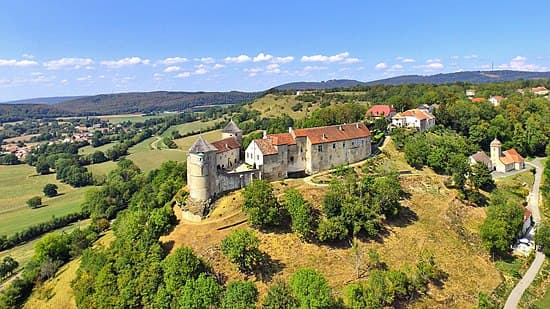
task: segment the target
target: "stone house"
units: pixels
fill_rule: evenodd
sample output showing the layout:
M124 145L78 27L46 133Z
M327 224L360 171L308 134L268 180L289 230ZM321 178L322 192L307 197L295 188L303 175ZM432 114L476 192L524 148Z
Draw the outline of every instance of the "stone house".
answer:
M407 110L407 111L396 114L392 119L392 126L397 127L407 127L416 128L420 131L425 131L431 129L435 124L435 116L429 112L425 110L415 109Z
M368 109L365 116L370 117L379 118L384 117L388 120L392 120L390 119L396 114L396 110L393 106L385 105L374 105Z
M470 163L470 165L473 165L477 163L482 163L486 165L488 169L492 171L493 169L491 158L483 151L479 151L469 157Z
M499 96L490 96L489 100L495 107L500 105L500 102L505 99L503 98L505 97Z

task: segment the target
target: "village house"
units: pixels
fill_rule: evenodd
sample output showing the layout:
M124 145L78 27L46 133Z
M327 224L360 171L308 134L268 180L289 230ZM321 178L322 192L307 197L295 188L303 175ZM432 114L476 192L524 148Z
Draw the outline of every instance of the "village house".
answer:
M502 145L499 140L495 138L490 145L490 153L491 163L494 170L500 172L506 172L514 170L520 170L525 168L525 164L524 159L515 149L510 149L502 152Z
M538 87L532 88L531 91L536 95L546 95L550 93L550 91L546 88L544 86L540 86Z
M420 131L425 131L431 129L435 124L435 116L429 112L425 110L416 109L412 109L401 113L397 113L392 119L392 126L397 127L407 127L416 128Z
M384 117L388 120L392 120L390 119L396 114L396 110L393 106L385 105L374 105L368 109L365 116L370 117L379 118Z
M474 97L470 99L473 103L481 103L486 101L486 99L481 97Z
M222 139L209 144L201 135L190 148L187 159L187 174L190 197L195 203L205 203L225 192L242 188L248 185L255 179L264 179L269 181L283 179L292 174L312 174L344 164L353 163L365 159L371 155L371 133L364 123L355 123L313 128L297 129L289 128L289 133L268 134L264 132L263 138L252 140L244 153L244 165L241 151L242 139L242 132L232 120L222 131Z
M467 90L466 91L466 96L469 98L471 98L475 97L476 93L477 92L473 89L469 89Z
M473 165L477 163L482 163L487 166L488 170L493 170L491 159L484 151L479 151L469 157L470 163L470 165Z
M500 102L505 99L501 96L490 96L489 100L495 107L500 105Z

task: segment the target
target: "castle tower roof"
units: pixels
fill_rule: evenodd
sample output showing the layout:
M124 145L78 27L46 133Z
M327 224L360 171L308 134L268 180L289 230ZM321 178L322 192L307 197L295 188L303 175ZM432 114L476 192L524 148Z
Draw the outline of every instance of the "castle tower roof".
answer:
M217 151L217 148L205 140L204 139L200 134L199 137L195 142L189 149L189 153L204 153L208 152Z
M229 123L226 125L222 131L224 133L240 133L243 131L233 122L232 118Z
M490 143L490 147L501 147L502 145L500 141L496 138Z

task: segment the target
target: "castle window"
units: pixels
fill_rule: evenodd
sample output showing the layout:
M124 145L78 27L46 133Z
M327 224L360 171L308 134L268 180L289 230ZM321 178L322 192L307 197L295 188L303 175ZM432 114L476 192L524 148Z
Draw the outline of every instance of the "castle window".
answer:
M294 162L294 158L292 155L290 158L290 162Z
M259 160L259 155L258 156L257 154L256 159Z
M354 142L352 141L351 145L354 146Z
M335 149L336 147L336 146L333 142L332 148Z
M319 145L318 148L318 152L322 152L322 145Z
M345 149L345 142L343 142L343 146Z

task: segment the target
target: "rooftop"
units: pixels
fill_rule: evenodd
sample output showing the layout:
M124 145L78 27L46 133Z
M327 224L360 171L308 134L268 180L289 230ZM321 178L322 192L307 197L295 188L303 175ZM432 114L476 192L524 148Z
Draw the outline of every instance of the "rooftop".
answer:
M393 112L394 114L397 110L393 107L388 105L373 105L366 113L367 115L371 115L375 117L382 116L388 116Z
M312 128L297 129L293 131L296 137L307 137L312 144L318 144L362 138L371 136L370 130L363 123L359 122L358 123L346 124L329 126Z
M242 132L240 128L234 123L232 119L231 119L229 123L226 125L222 131L224 133L238 133Z
M486 164L490 164L491 162L491 160L487 154L483 151L479 151L472 155L471 154L471 158L477 162L480 162Z
M435 119L435 116L434 116L430 113L426 111L417 109L411 109L413 110L408 110L404 112L398 113L398 114L394 116L394 118L413 117L417 118L419 120L431 119Z
M278 153L277 149L275 147L272 143L270 139L257 139L253 141L258 147L260 151L263 155L273 155Z
M229 137L224 139L213 142L210 144L213 146L217 149L217 153L221 153L232 150L237 149L239 149L241 146L237 140L233 137Z
M198 139L195 142L189 149L189 153L203 153L207 152L218 151L218 149L208 142L201 136L203 135L199 135Z

